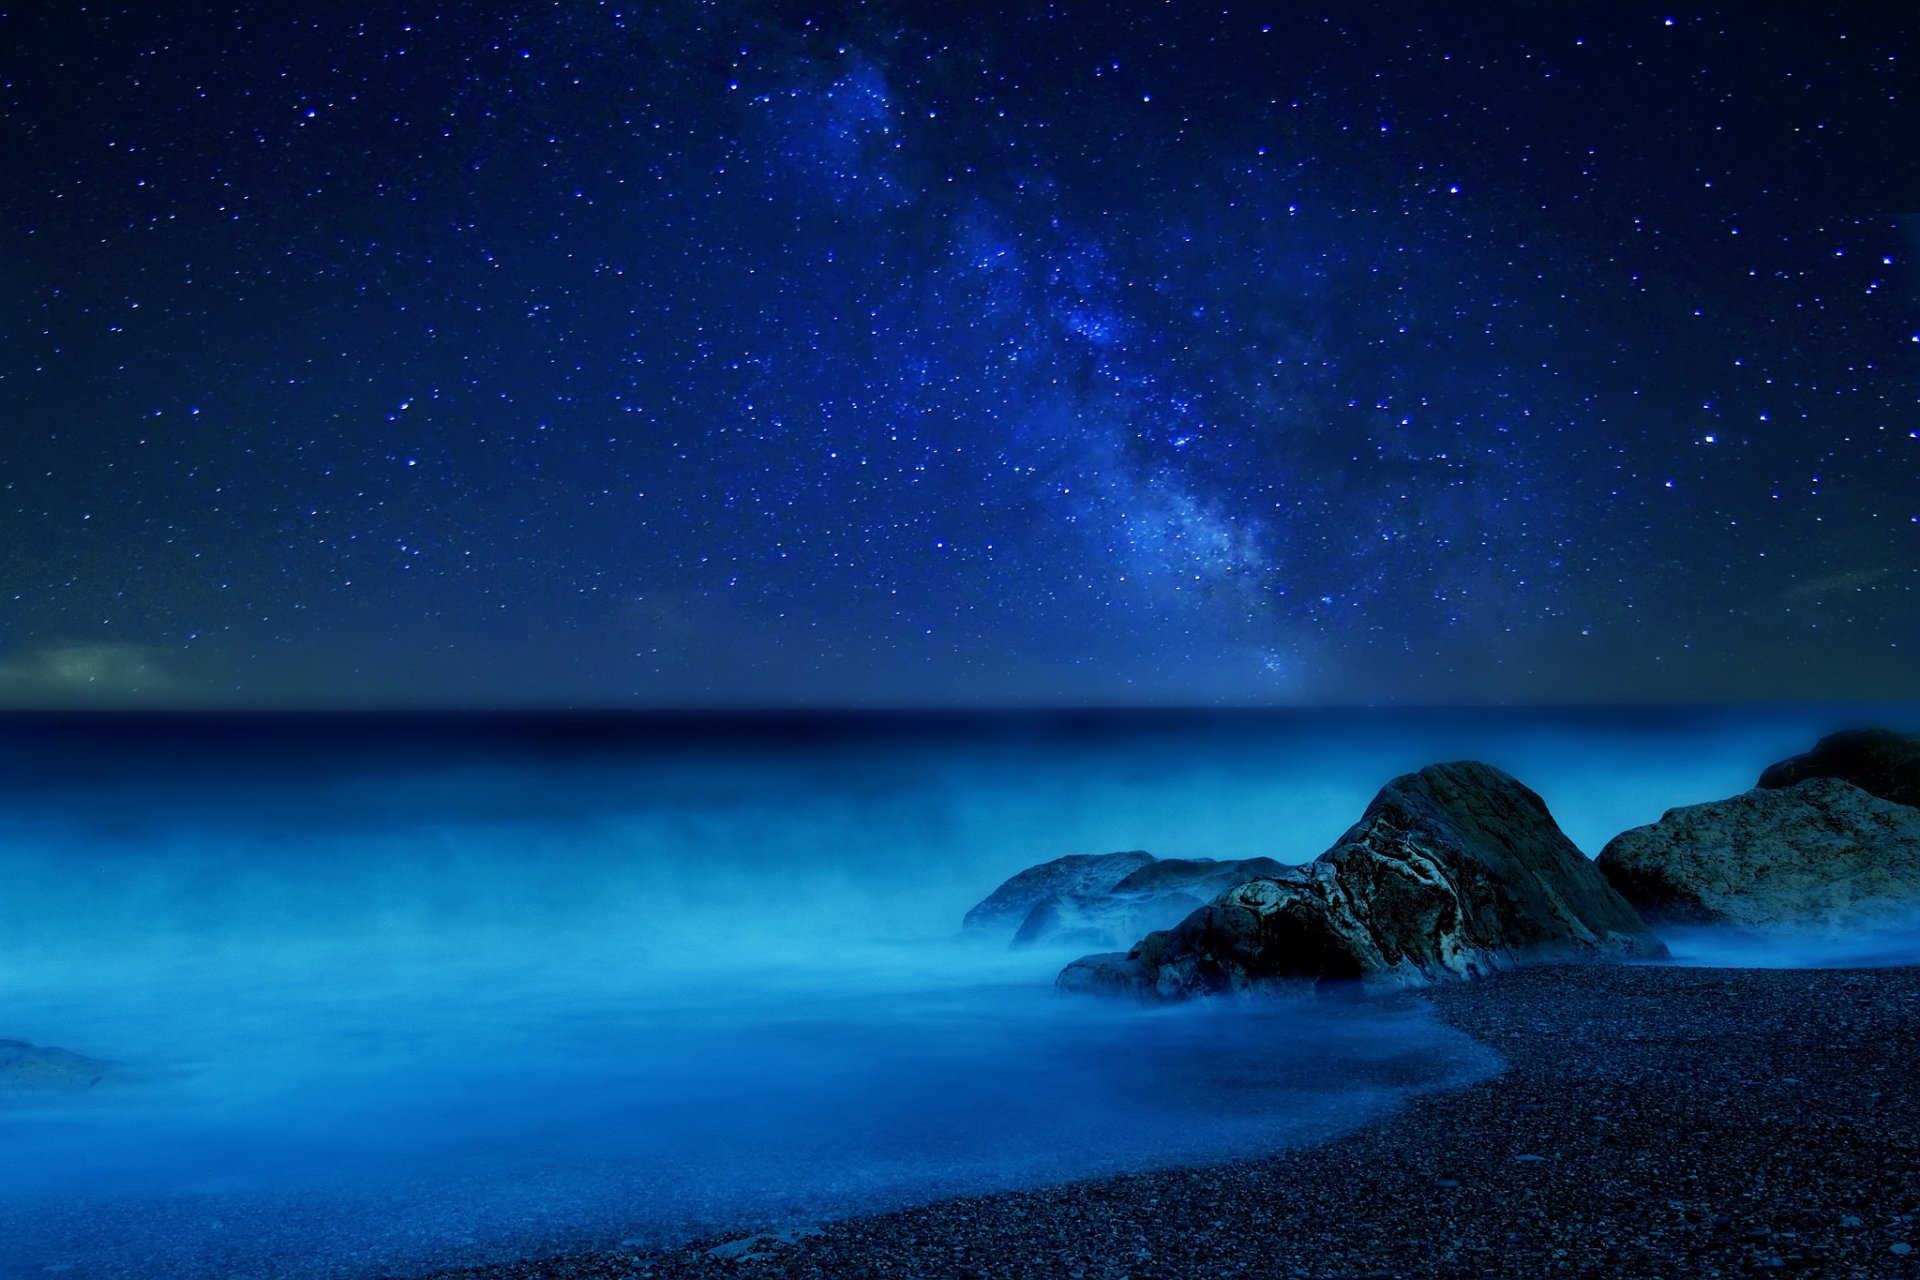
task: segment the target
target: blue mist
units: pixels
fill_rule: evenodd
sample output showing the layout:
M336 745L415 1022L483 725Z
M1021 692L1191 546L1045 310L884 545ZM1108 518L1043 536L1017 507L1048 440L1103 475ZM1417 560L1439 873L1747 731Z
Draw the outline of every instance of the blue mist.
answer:
M1414 1093L1479 1079L1499 1064L1411 1002L1372 1006L1222 1006L1156 1010L1055 998L1050 979L1070 954L1018 951L957 936L963 911L1016 869L1063 854L1143 847L1163 856L1316 856L1391 775L1443 758L1489 759L1536 788L1587 851L1670 806L1729 795L1837 721L1810 712L1634 715L1275 714L1262 716L824 721L12 722L0 739L0 1034L113 1060L109 1079L85 1094L0 1093L0 1276L362 1276L410 1272L566 1248L666 1243L734 1230L780 1229L957 1194L1267 1153L1364 1123Z

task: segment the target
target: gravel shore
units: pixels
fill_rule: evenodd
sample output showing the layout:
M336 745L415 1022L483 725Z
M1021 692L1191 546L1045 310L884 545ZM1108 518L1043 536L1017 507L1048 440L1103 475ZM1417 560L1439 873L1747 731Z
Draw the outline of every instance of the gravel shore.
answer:
M972 1197L836 1223L793 1240L717 1237L671 1252L600 1252L445 1273L473 1280L722 1277L924 1277L1101 1280L1236 1276L1355 1280L1362 1277L1720 1277L1780 1270L1835 1277L1920 1277L1920 969L1781 970L1554 965L1427 994L1447 1021L1497 1050L1510 1067L1496 1078L1453 1092L1419 1098L1393 1117L1325 1144L1255 1161L1103 1179L1013 1194Z

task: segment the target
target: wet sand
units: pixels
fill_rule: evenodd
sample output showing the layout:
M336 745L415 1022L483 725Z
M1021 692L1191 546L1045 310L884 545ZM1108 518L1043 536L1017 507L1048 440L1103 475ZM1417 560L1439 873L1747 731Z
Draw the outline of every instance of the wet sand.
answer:
M1426 994L1447 1021L1497 1050L1509 1065L1501 1075L1461 1090L1418 1098L1393 1117L1319 1146L1229 1165L1121 1176L1025 1192L955 1199L916 1209L842 1221L794 1239L757 1238L742 1230L667 1252L595 1252L443 1273L473 1280L629 1277L926 1277L1103 1280L1230 1276L1335 1278L1712 1277L1788 1271L1821 1277L1920 1277L1920 969L1763 970L1551 965Z

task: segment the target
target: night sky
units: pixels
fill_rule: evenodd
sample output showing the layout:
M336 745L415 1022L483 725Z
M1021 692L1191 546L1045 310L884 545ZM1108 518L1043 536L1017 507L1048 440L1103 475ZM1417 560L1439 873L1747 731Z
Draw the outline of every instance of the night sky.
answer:
M1636 5L762 4L312 5L26 4L0 11L0 705L948 705L1920 697L1920 123L1913 106L1920 20L1910 4L1639 9Z

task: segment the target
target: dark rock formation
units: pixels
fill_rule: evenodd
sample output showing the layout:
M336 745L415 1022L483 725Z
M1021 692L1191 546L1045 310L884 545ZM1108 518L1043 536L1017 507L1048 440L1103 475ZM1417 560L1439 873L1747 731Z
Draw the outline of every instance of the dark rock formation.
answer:
M0 1040L0 1091L84 1090L100 1082L110 1069L108 1064L59 1048L41 1047L17 1040Z
M1009 936L1016 932L1036 907L1051 899L1105 892L1137 870L1156 861L1152 854L1137 850L1099 855L1070 855L1025 869L1003 883L964 916L963 928L976 932L1004 932Z
M1478 975L1536 957L1663 958L1665 947L1560 830L1537 795L1497 768L1469 762L1438 765L1393 780L1373 800L1359 822L1314 863L1236 886L1171 929L1150 934L1125 954L1091 956L1071 964L1058 978L1061 988L1169 999L1232 991L1310 989L1324 981L1360 980L1374 985L1413 986Z
M1840 779L1820 777L1780 789L1757 789L1729 799L1669 810L1658 822L1629 830L1608 843L1596 863L1611 884L1650 919L1680 923L1847 928L1873 925L1905 913L1920 913L1920 809L1888 801Z
M1011 920L1013 946L1049 945L1120 946L1146 932L1174 924L1228 888L1258 876L1280 874L1285 865L1266 858L1225 861L1206 859L1156 859L1142 851L1095 856L1079 855L1055 860L1020 872L967 914L964 924L971 931L1004 932Z
M1057 894L1036 904L1013 937L1014 946L1046 945L1109 946L1124 945L1150 931L1170 927L1229 888L1257 877L1283 874L1287 866L1266 857L1240 860L1170 859L1155 861L1133 872L1105 891Z
M1813 778L1838 778L1881 799L1912 807L1920 807L1920 734L1903 734L1884 729L1861 729L1838 732L1820 739L1813 750L1772 765L1762 773L1758 785L1765 789L1785 788Z

